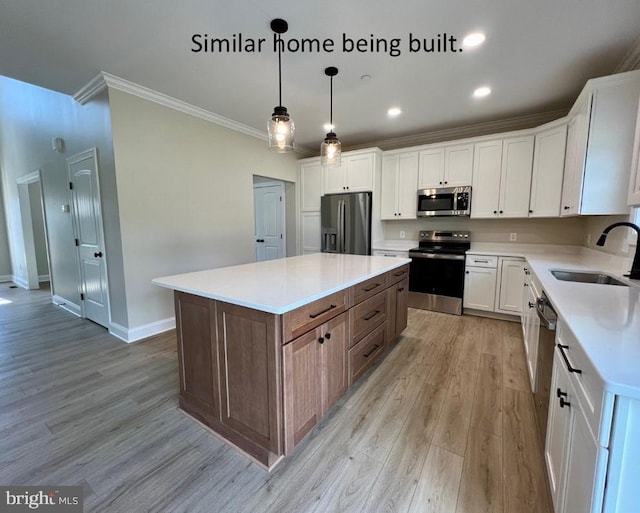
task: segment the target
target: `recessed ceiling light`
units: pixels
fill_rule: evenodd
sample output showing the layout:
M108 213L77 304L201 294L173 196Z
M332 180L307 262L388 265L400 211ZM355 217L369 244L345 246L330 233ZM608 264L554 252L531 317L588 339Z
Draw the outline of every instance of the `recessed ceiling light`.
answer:
M463 46L468 47L476 47L480 45L484 42L486 38L485 34L478 32L474 33L471 33L463 38Z
M474 97L478 98L482 98L487 96L491 94L491 88L487 86L483 86L474 90L473 95Z
M399 116L402 112L402 110L401 109L397 107L393 107L393 108L388 109L387 114L391 117L395 117Z
M327 132L331 131L335 129L335 125L329 123L325 123L323 126L325 132Z

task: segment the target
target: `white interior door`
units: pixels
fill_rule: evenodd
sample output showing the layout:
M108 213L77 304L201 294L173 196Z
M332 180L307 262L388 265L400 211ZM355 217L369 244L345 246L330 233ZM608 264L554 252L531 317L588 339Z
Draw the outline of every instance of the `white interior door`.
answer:
M101 203L96 154L95 149L91 149L68 159L68 167L73 209L73 216L79 266L81 301L83 316L103 326L108 327L109 316L107 270L106 262L101 211Z
M282 183L276 184L254 184L254 193L255 230L256 252L256 261L262 261L285 257L284 216L284 187Z

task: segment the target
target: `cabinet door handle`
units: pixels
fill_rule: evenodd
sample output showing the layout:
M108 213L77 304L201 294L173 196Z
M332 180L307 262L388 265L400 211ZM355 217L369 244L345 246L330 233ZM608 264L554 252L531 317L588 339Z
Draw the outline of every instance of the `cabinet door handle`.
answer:
M560 403L560 407L563 408L566 406L566 407L570 407L571 405L571 403L567 401L565 401L565 399L561 397L559 401Z
M364 358L367 358L376 351L376 349L380 347L379 343L378 345L377 343L372 349L371 351L366 354L363 355Z
M503 214L503 210L500 210L499 213L502 214Z
M331 338L331 334L330 333L326 333L324 339L325 337L328 341Z
M564 350L565 349L569 349L569 346L560 344L558 344L558 347L569 372L573 373L582 374L582 370L580 369L574 368L570 363Z
M95 258L100 258L104 255L103 254L100 250L100 252L95 252L94 255Z
M380 283L375 283L374 285L368 288L364 289L363 288L364 292L368 292L375 289L376 288L380 286Z
M568 394L566 392L562 392L560 388L558 386L556 393L557 397L559 398L566 397L564 398L568 397Z
M497 214L497 210L494 210L493 213L496 214Z
M380 313L380 312L381 311L377 310L375 311L369 315L365 317L364 318L365 322L366 321L370 320Z
M531 302L528 302L528 307L531 308L535 308L536 306L536 304Z
M319 337L318 340L319 343L322 344L324 343L324 339L323 337Z
M466 270L468 271L465 271L466 274L470 274L470 271Z
M334 304L331 305L325 309L319 312L314 314L310 314L309 317L312 319L314 319L323 314L337 307L337 305L333 305Z
M399 293L403 292L404 291L404 287L400 288L396 291Z

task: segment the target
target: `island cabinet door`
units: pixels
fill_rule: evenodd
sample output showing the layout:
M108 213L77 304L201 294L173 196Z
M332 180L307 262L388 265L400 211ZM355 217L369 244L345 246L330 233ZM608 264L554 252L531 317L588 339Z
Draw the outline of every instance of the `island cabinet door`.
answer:
M321 337L323 341L320 348L321 388L321 414L324 415L348 389L348 362L349 330L348 313L343 313L321 326Z
M216 346L215 311L215 302L208 299L176 291L174 295L176 316L180 386L180 404L183 409L196 417L211 427L220 417L220 396L218 374L218 358Z
M289 453L297 444L318 422L321 414L320 347L319 339L321 335L319 327L299 337L293 341L283 346L283 404L285 437L284 435L285 454Z
M275 454L282 454L281 435L281 346L280 317L272 314L222 302L217 302L217 327L221 382L221 422L230 429L257 445ZM253 447L243 446L242 439L231 440L249 453Z
M348 386L348 356L349 326L347 313L343 313L320 326L297 338L283 347L283 355L284 435L285 454L289 453L346 391Z

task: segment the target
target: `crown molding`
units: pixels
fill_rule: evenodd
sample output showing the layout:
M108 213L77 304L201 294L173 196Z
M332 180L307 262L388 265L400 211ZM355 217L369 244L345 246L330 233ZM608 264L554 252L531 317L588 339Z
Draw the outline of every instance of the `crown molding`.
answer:
M629 49L623 58L615 69L613 73L619 73L633 70L640 69L640 37L638 37L634 43Z
M566 116L570 109L566 108L503 119L432 131L411 135L375 141L357 145L349 146L346 150L352 150L371 147L378 147L383 150L389 150L447 141L526 129L536 127Z
M103 71L101 72L73 95L74 99L83 105L107 87L118 90L192 116L264 141L268 140L267 133L225 117L151 89L129 81ZM311 149L298 145L294 151L304 157L316 154Z
M73 99L82 105L86 104L89 101L103 91L107 86L102 73L100 73L97 75L81 88L73 95Z

